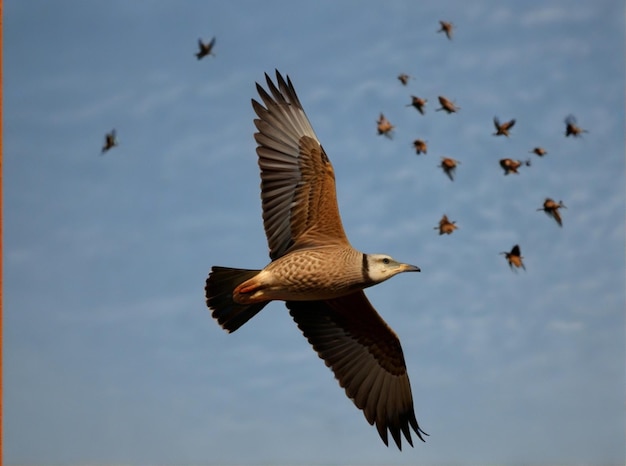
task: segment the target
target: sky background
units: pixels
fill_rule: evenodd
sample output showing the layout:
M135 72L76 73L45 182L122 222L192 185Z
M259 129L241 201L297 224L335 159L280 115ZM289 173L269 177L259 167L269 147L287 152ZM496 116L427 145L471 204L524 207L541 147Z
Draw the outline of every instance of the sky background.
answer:
M624 1L509 1L366 1L101 2L8 0L4 8L4 230L4 459L7 464L232 465L236 464L615 465L625 463L625 312ZM404 274L366 291L371 301L402 341L419 423L431 437L401 451L383 444L300 333L281 302L272 304L233 335L221 330L204 304L204 281L212 264L259 269L269 261L261 214L251 98L257 98L254 84L276 69L290 76L307 114L335 168L340 209L347 235L358 250L385 253L421 267L421 274ZM546 196L564 201L563 229L538 209ZM510 138L493 137L492 116L518 119ZM519 243L528 270L511 271L502 255ZM503 176L499 158L533 159L518 175ZM571 113L588 132L581 138L564 138L564 118ZM216 56L196 60L197 40L217 36ZM392 140L377 135L375 122L381 110L397 128ZM437 167L443 155L461 160L453 183ZM433 229L445 212L460 228L450 236L441 236ZM436 112L438 94L457 101L459 114ZM104 134L115 127L120 145L101 157ZM411 94L429 98L424 117L408 106ZM436 32L440 18L456 24L453 41ZM428 155L416 156L411 143L417 137L428 140ZM414 77L405 88L395 77L404 71ZM543 159L528 152L537 145L549 150Z

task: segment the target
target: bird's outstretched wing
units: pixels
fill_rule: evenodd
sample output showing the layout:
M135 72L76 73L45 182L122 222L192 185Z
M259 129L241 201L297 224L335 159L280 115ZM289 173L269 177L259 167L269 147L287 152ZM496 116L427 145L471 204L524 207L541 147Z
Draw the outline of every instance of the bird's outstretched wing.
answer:
M388 445L388 432L390 432L397 446L401 449L401 431L412 447L411 427L423 442L422 434L427 435L419 426L416 419L410 385L402 349L398 337L375 310L361 290L352 294L332 300L322 301L287 302L290 313L300 329L318 354L332 370L347 395L363 413L370 424L375 424L384 443Z
M254 122L258 131L254 136L257 143L258 162L261 170L261 192L264 226L272 260L282 256L289 250L333 244L349 244L342 225L337 204L334 171L332 165L318 139L302 107L291 82L287 76L287 81L276 71L277 86L272 82L269 76L265 75L269 93L257 83L257 90L265 106L253 99L252 106L258 117Z

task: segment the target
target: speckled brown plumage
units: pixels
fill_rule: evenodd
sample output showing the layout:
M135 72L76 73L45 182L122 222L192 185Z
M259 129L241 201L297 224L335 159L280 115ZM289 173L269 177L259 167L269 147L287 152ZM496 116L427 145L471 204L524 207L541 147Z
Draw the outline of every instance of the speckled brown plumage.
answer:
M298 326L345 390L347 395L363 413L370 424L374 424L386 445L389 432L400 449L402 434L412 446L411 428L422 441L425 434L416 421L410 386L399 339L369 303L362 290L403 272L419 271L418 267L399 262L384 254L365 254L353 248L345 235L337 205L334 170L328 156L319 142L304 112L290 80L276 72L276 84L266 75L267 90L256 84L262 103L252 100L253 108L258 117L254 122L258 130L256 134L258 161L261 173L261 195L264 225L271 261L263 270L236 269L213 266L205 285L206 302L220 325L229 332L235 331L272 300L284 300Z

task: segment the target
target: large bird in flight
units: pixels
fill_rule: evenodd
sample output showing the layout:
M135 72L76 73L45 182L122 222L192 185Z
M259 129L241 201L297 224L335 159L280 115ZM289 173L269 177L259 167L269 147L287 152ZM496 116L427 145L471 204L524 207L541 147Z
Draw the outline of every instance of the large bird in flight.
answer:
M206 302L216 320L228 333L237 330L272 300L284 300L293 319L318 354L331 369L346 394L363 413L370 424L375 424L381 438L388 446L388 432L401 450L401 433L412 446L411 428L422 441L425 434L416 420L412 395L403 353L398 337L369 302L363 290L403 272L419 271L419 267L399 262L384 254L365 254L353 248L345 234L337 205L334 170L305 113L289 78L285 79L276 71L276 85L266 74L267 90L256 84L262 103L252 100L252 106L258 117L255 121L258 162L261 170L261 193L264 227L268 241L271 261L262 271L213 266L205 283Z

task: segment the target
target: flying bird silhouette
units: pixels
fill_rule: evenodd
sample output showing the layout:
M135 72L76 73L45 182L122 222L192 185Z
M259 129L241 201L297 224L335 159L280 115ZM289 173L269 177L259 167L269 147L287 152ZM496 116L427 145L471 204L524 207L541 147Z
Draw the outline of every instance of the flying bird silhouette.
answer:
M523 260L523 255L522 257L519 245L515 244L510 252L503 252L499 253L505 256L512 271L515 268L521 268L526 269Z
M452 234L454 230L458 228L456 225L456 221L449 221L448 217L444 214L440 220L439 225L433 228L439 230L439 235L448 234L448 235Z
M445 110L448 114L457 112L457 111L461 109L461 108L456 106L452 101L443 96L438 96L438 99L441 105L441 107L435 110L438 111Z
M425 110L424 108L427 102L427 99L425 99L415 96L412 95L411 98L412 98L412 102L411 103L406 105L407 107L412 106L418 110L420 114L424 115L425 114Z
M203 58L208 55L216 56L213 52L213 48L217 39L214 36L209 43L203 43L202 39L198 39L199 51L195 54L198 60Z
M381 113L377 121L377 127L378 135L383 135L392 140L393 132L394 127L384 115L385 114Z
M454 159L446 157L442 157L440 166L443 170L446 175L450 178L450 180L454 181L454 176L457 165L461 163Z
M427 154L427 142L421 139L417 139L413 141L413 145L416 151L416 154L419 155L422 153Z
M528 160L524 162L519 160L515 160L508 158L504 158L499 161L500 165L504 171L504 175L511 173L519 174L518 169L521 165L531 166L531 162L532 161Z
M578 126L575 116L570 114L565 119L566 129L565 136L567 137L571 136L578 137L582 135L582 133L587 133L588 131Z
M114 129L105 135L105 142L103 146L101 151L101 155L107 152L114 147L118 145L118 143L116 137L116 130Z
M548 216L554 218L558 225L562 227L562 220L560 214L558 210L561 208L568 208L560 200L558 204L552 198L546 198L544 202L543 207L537 209L537 211L543 210Z
M409 75L405 73L400 73L402 74L398 75L398 80L405 86L407 85L409 80L413 78Z
M516 120L514 119L504 123L500 123L498 117L494 117L493 121L496 131L493 135L496 136L505 135L503 136L509 137L509 131L515 124Z
M388 446L388 432L401 450L401 433L412 446L411 428L422 441L424 433L416 419L410 385L402 349L398 337L369 302L363 290L403 272L417 272L419 267L399 262L385 254L365 254L353 248L345 234L337 205L334 170L305 113L289 78L285 80L277 70L275 85L266 73L267 91L257 83L257 90L263 103L252 100L252 106L258 118L254 120L258 132L254 134L261 175L261 193L264 227L268 242L271 262L261 271L213 266L205 285L206 302L216 320L227 332L234 332L274 299L284 301L297 325L318 354L331 369L346 394L363 413L370 424L375 424L381 439Z
M542 157L548 153L544 148L537 146L539 147L536 147L529 153L533 153L540 157Z
M440 29L436 32L441 33L439 32L444 32L449 40L453 39L452 38L454 26L453 23L439 20L440 25Z

